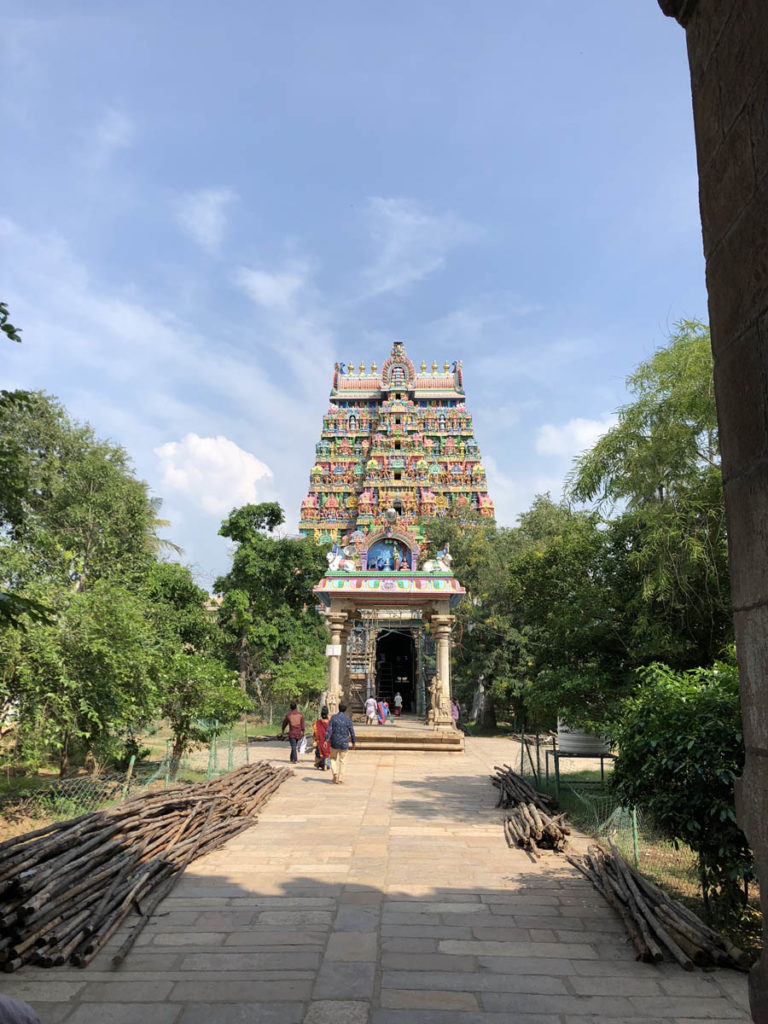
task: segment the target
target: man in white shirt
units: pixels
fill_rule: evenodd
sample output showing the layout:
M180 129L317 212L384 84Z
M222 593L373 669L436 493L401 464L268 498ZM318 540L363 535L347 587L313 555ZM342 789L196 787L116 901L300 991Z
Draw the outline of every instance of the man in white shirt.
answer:
M372 725L375 724L377 716L377 704L375 699L373 696L369 696L365 702L366 724Z
M401 713L403 704L403 700L402 696L399 691L394 695L395 715L397 717L399 717Z

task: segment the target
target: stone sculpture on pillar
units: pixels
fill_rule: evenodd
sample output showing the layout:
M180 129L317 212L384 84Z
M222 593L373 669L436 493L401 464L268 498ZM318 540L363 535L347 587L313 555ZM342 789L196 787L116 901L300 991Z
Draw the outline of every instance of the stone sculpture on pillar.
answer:
M436 665L435 692L432 698L432 713L431 724L440 727L454 727L450 702L450 635L455 616L445 613L432 614L430 622L436 640Z
M342 649L344 629L347 621L347 613L343 611L332 611L326 616L330 629L331 637L330 644L332 651L329 655L329 676L326 702L331 715L337 713L342 696L341 664L342 660Z

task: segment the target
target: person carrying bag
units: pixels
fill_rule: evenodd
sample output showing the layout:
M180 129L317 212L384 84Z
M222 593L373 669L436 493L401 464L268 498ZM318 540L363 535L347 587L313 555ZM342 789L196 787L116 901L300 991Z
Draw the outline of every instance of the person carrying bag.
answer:
M346 713L347 705L342 702L339 706L339 712L331 717L326 734L326 738L329 743L332 775L334 784L342 784L342 778L344 766L350 743L354 750L356 743L354 727L351 719Z

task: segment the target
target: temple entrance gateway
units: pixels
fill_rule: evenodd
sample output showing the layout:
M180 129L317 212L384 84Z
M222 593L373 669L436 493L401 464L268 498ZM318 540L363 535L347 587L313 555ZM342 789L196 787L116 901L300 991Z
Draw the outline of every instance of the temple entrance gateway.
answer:
M398 691L403 699L403 713L415 712L417 707L416 694L416 646L414 634L410 629L383 629L378 635L376 642L376 697L389 702L390 710L394 712L394 696Z
M419 567L419 543L415 534L401 528L392 509L387 527L367 535L358 530L355 542L328 551L329 571L313 590L323 605L331 636L327 649L329 672L325 701L333 714L344 701L353 714L362 715L365 698L371 694L392 703L398 688L404 699L404 708L424 717L414 736L406 733L400 724L383 728L360 726L360 746L405 743L412 749L462 749L463 735L456 730L451 714L450 641L454 610L466 592L452 574L450 552L446 549ZM368 568L369 555L383 548L401 551L400 568Z

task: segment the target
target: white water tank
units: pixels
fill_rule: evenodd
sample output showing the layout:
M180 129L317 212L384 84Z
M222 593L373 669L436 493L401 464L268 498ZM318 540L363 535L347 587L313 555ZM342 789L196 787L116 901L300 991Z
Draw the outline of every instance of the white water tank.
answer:
M571 729L562 720L558 718L558 748L563 753L598 756L610 753L610 747L605 737L582 729Z

